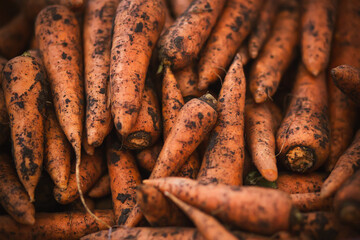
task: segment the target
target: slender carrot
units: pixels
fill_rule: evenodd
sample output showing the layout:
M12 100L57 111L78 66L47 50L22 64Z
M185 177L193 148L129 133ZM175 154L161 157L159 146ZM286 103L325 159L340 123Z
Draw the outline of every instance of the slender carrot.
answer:
M150 147L146 148L142 150L138 153L136 154L136 158L138 166L150 172L152 171L155 165L155 163L161 150L163 145L161 141L158 141L156 144Z
M331 72L332 79L337 87L350 98L354 101L359 104L360 102L360 69L358 68L353 67L349 65L341 65L337 67L332 69Z
M248 52L252 59L256 59L259 53L267 39L270 34L272 26L276 17L276 14L278 9L278 5L279 1L277 0L267 0L269 1L264 1L262 8L260 11L259 16L256 23L254 28L249 37L248 46L249 51Z
M326 68L329 60L331 43L335 22L336 8L337 0L302 0L301 31L301 40L302 60L306 68L315 76L316 76Z
M326 211L331 209L332 207L333 199L331 198L327 198L325 199L320 197L320 193L318 192L311 192L309 193L303 193L291 194L290 196L292 200L293 205L298 209L303 212L318 211Z
M124 0L119 3L114 21L114 30L112 42L110 69L110 91L111 111L116 129L121 135L126 136L134 126L141 107L146 75L152 51L163 27L165 17L164 6L161 0L150 1L140 0Z
M242 60L239 56L236 56L228 71L220 92L217 104L218 119L216 125L211 134L209 144L204 155L201 167L197 179L202 182L207 183L219 183L231 185L242 185L242 175L244 159L244 121L245 99L246 83L243 71Z
M210 36L205 47L202 51L199 63L199 79L198 88L201 90L206 90L210 84L215 82L225 74L225 70L230 64L241 44L251 30L251 28L256 19L263 0L230 0L227 1L222 14Z
M360 168L360 130L358 130L354 139L352 143L349 147L341 156L337 162L334 168L328 177L325 181L321 188L321 196L325 198L330 196L334 194L341 186L344 182L352 176L356 170Z
M109 174L105 174L100 178L96 184L92 187L88 193L88 196L94 198L100 198L106 196L111 193L110 182Z
M308 193L315 192L319 192L323 183L326 178L327 174L319 172L315 172L304 174L289 173L285 172L280 172L277 181L276 181L278 189L288 193L291 194Z
M187 10L187 9L193 1L194 0L170 0L170 4L172 12L176 18L177 18Z
M294 50L298 41L299 9L297 1L284 1L284 3L279 6L279 12L277 15L272 31L259 56L251 68L250 77L250 90L256 103L260 103L273 96L276 91L283 74L292 59L293 53Z
M194 0L189 7L161 37L158 44L160 49L159 54L160 59L163 63L166 60L170 62L173 69L180 69L190 64L198 55L201 49L208 37L220 14L225 2L221 0Z

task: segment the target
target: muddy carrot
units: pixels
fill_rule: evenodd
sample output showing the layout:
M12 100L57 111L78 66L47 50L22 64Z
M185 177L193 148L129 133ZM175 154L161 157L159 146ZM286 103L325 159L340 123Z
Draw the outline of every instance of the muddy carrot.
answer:
M9 61L3 69L3 77L2 85L4 92L6 105L9 116L14 159L17 172L21 182L30 196L30 200L34 202L34 192L40 177L43 162L44 142L44 127L45 105L45 98L46 94L44 89L45 75L43 68L40 64L34 57L19 56Z
M66 239L78 239L83 236L90 233L101 230L106 229L104 225L98 223L88 214L81 212L65 212L61 213L39 213L35 214L36 223L31 226L27 226L17 223L8 216L0 216L0 235L2 239L12 239L16 240L27 239L41 239L45 240ZM111 210L96 210L94 214L109 225L114 225L113 215Z
M107 87L109 79L111 32L113 20L118 2L118 0L109 0L103 1L95 0L91 0L86 3L84 19L84 30L83 34L84 44L84 72L86 103L86 116L85 125L87 138L89 145L96 147L100 146L105 138L109 133L111 129L111 117L110 108L107 107Z
M306 0L301 3L302 7L301 24L301 39L302 61L309 72L316 76L326 68L329 60L332 35L334 29L337 0Z
M242 175L244 159L244 147L245 143L244 136L244 120L245 100L246 82L243 70L242 59L238 56L236 56L226 76L220 92L217 104L218 119L215 127L211 133L209 144L204 155L201 167L197 179L202 182L207 183L219 183L231 185L242 185Z
M126 136L134 126L141 107L146 74L152 51L163 27L165 16L163 2L159 0L153 1L136 0L136 1L126 0L119 3L114 23L114 30L112 42L110 70L110 93L111 111L116 129L121 135Z
M88 193L88 196L94 198L100 198L105 196L111 193L110 184L110 179L108 174L107 174L103 176L98 180L98 181L90 190Z
M285 166L289 169L295 172L307 172L312 171L320 167L326 161L329 154L329 128L326 85L324 72L316 77L310 74L301 63L298 69L296 80L292 92L292 98L287 110L286 114L279 128L276 140L278 149L280 154L280 158Z
M161 37L158 44L160 49L159 54L161 61L167 60L170 62L173 69L180 69L190 64L195 59L196 59L201 49L211 32L224 5L225 1L217 0L194 0L189 7Z
M320 197L320 193L318 192L312 192L308 193L304 193L290 194L291 199L294 206L298 209L303 212L318 211L323 211L330 210L332 207L333 199L331 198L327 198L325 199Z
M198 176L198 173L200 169L201 165L197 151L195 150L190 156L188 159L182 166L179 170L178 174L177 175L178 177L182 177L194 179Z
M93 156L88 155L83 152L81 162L79 167L79 171L81 182L81 188L82 192L86 193L97 181L101 176L105 168L102 153L100 150L96 150ZM79 196L75 171L75 167L76 166L72 165L68 185L66 189L61 189L56 186L54 189L54 196L57 202L63 204L67 204L77 199Z
M1 154L0 157L0 203L12 218L19 223L31 225L35 223L35 209L28 196L27 193L19 181L9 156L5 154Z
M251 68L250 77L250 90L256 103L260 103L273 96L276 91L283 73L291 62L294 50L298 41L299 9L297 1L286 1L279 8L279 12L277 15L272 31L259 56Z
M121 143L117 140L115 136L110 136L107 141L107 162L110 180L110 184L114 209L115 218L117 225L123 225L126 221L131 210L134 206L136 202L136 194L135 187L141 183L141 177L136 165L135 160L130 152L122 149Z
M152 186L146 185L141 185L137 187L137 202L144 216L151 226L155 227L176 226L189 226L190 222L188 218L184 214L176 205L167 198L156 188Z
M310 173L304 174L289 173L285 172L280 172L277 181L276 181L278 189L281 190L290 194L307 193L315 192L319 192L323 183L326 178L327 175L325 173L317 172Z
M170 4L172 12L176 18L177 18L187 10L187 9L193 1L194 0L170 0Z
M360 39L360 34L358 30L360 27L360 17L357 13L360 9L360 2L348 0L341 1L339 0L337 18L332 45L332 52L329 66L332 68L345 64L360 68L360 47L358 39ZM326 170L330 172L334 167L337 161L351 143L354 133L356 118L356 104L337 88L329 76L328 82L330 126L331 137L330 140L330 152L329 159L325 166Z
M360 168L360 130L358 130L354 139L352 143L349 147L341 156L337 162L334 168L328 177L325 181L321 188L321 197L328 197L334 194L340 187L343 183L353 175L355 171Z
M257 168L263 177L269 181L274 181L278 178L277 162L275 152L276 145L275 140L276 133L281 121L281 111L275 104L270 101L258 104L254 103L250 98L246 104L245 111L246 112L245 117L245 133L248 146L254 163ZM269 106L272 105L272 108Z
M89 144L88 141L87 135L85 131L84 132L82 136L82 147L83 149L87 154L91 156L94 155L95 149L95 147Z
M66 206L66 211L79 212L85 212L86 210L80 199L76 199L76 200L67 205ZM95 205L94 201L90 198L86 196L85 195L84 199L87 207L92 211L94 211L95 207Z
M259 16L255 25L249 37L248 46L249 51L248 52L252 59L256 59L259 53L271 32L271 28L276 17L276 15L278 4L279 1L275 0L267 0L269 1L264 1L263 5L259 13Z
M161 150L163 145L162 142L163 141L158 141L156 144L150 147L146 148L142 150L138 153L136 154L136 158L138 166L150 172L152 171L155 165L155 163Z
M332 79L337 87L350 98L354 101L359 104L360 102L360 69L358 68L353 67L349 65L341 65L337 67L332 69L331 72Z

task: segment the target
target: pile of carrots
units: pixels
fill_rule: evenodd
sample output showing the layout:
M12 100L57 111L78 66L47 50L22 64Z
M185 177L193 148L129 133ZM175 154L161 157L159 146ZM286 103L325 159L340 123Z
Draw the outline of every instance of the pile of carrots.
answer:
M360 239L360 127L359 123L360 83L360 0L52 0L9 0L0 2L0 202L0 239L11 239L279 239Z

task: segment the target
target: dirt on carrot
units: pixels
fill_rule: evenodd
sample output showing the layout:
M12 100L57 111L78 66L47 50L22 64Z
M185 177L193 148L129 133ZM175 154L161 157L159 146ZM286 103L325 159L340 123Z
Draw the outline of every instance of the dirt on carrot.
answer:
M305 174L301 174L284 172L280 172L277 181L276 181L278 189L288 193L291 194L318 192L320 191L321 187L325 180L327 176L327 174L326 173L318 172L314 172Z
M320 193L318 192L311 192L309 193L302 193L290 194L291 199L294 206L298 209L303 212L322 211L328 211L332 209L333 199L331 198L327 198L325 199L320 197Z
M341 65L331 70L331 76L333 81L338 88L350 98L358 104L360 104L360 69L358 68L353 67L349 65Z

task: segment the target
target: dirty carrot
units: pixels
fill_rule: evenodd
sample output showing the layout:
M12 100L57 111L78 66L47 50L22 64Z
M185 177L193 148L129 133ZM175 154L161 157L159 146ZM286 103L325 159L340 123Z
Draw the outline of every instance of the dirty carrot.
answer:
M284 172L280 172L277 181L276 181L278 189L288 193L290 194L307 193L315 192L319 192L323 183L326 178L327 174L319 172L315 172L304 174L290 173Z
M188 159L182 166L179 170L178 174L177 175L178 177L182 177L194 179L198 176L198 171L199 173L201 162L200 164L199 156L196 150L190 155L190 156Z
M353 67L349 65L341 65L331 70L331 75L332 79L337 87L350 98L357 103L360 104L360 69L358 68Z
M187 9L193 1L191 0L170 0L170 4L172 12L176 18L177 18L187 10Z
M88 196L94 198L100 198L106 196L111 193L110 185L110 181L109 174L105 174L107 175L102 176L98 181L90 190L88 193Z
M163 141L158 141L156 144L150 147L146 148L142 150L138 153L136 154L136 158L138 166L150 172L152 171L155 165L155 163L161 150L163 145L162 142Z
M276 145L275 140L276 133L281 121L281 111L273 102L267 101L263 103L257 104L250 99L246 102L245 113L245 132L248 148L251 154L253 162L263 177L269 181L274 181L278 178L277 162L275 152ZM273 105L271 109L270 105Z
M298 70L295 83L292 92L292 98L287 110L286 114L278 130L276 139L277 145L282 163L289 169L293 171L302 173L312 171L320 167L326 161L329 154L329 126L327 102L327 95L325 77L325 73L323 72L315 78L302 64L300 64Z
M113 20L118 2L118 0L108 0L104 1L94 0L89 0L86 4L84 16L84 28L83 32L84 48L84 74L86 101L86 114L85 125L88 144L97 147L101 145L104 139L109 133L111 129L111 116L110 109L107 105L107 90L109 78L109 74L111 42L111 32Z
M259 13L259 16L255 25L249 37L248 44L248 49L249 54L252 59L256 59L259 53L267 39L270 34L272 26L276 17L277 10L279 1L275 0L267 0L269 1L264 1L263 5Z
M256 103L260 103L273 96L276 91L283 73L291 62L296 45L298 41L299 9L297 1L287 1L279 6L279 12L277 15L272 31L259 56L252 66L250 74L250 90Z
M356 170L360 168L360 130L358 130L354 139L352 143L346 151L341 155L334 168L328 177L324 182L321 188L321 197L328 197L334 194L341 186L345 181L353 175Z
M1 154L0 157L0 203L2 206L13 219L19 223L31 225L35 223L35 209L28 196L27 193L19 181L9 156L5 154Z
M117 225L123 225L126 221L131 210L136 203L136 194L135 187L141 183L141 177L136 165L135 160L132 155L131 152L123 150L120 142L116 138L116 136L110 136L107 141L107 164L109 173L111 190L115 220Z
M161 61L168 60L171 64L172 69L180 69L190 64L195 59L196 59L201 49L208 37L218 18L225 3L225 1L219 0L194 0L187 10L179 17L176 20L172 26L163 34L159 40L158 46L160 47L159 56Z
M258 0L249 1L247 0L229 0L226 4L223 12L209 38L205 47L202 51L199 63L199 79L198 88L201 90L206 90L210 84L215 82L220 78L226 74L225 70L230 64L241 44L251 30L252 25L256 20L262 1Z
M244 149L245 145L244 134L244 120L245 100L246 82L243 70L242 59L238 56L236 56L228 71L221 89L217 103L218 118L215 127L211 132L209 144L204 155L201 167L197 179L202 182L211 183L219 183L231 185L242 185L242 175L244 159Z
M21 182L24 186L30 197L30 201L34 202L34 192L40 178L43 161L44 143L45 100L46 95L44 87L45 77L46 76L42 66L34 57L19 56L9 61L3 69L2 87L4 91L6 105L9 116L14 159L17 172Z
M330 49L335 22L337 0L305 0L301 2L302 7L301 24L301 43L302 61L309 72L316 76L327 67L330 54Z
M131 0L124 0L119 3L114 21L110 68L110 97L111 111L116 129L121 135L126 136L134 126L141 108L144 87L147 70L152 52L163 27L165 18L164 6L161 0L150 1L140 0L133 1Z
M89 144L88 141L87 135L85 131L84 132L82 136L82 147L85 152L89 155L91 156L93 155L95 151L95 147Z
M320 193L318 192L311 192L309 193L302 193L290 194L291 199L294 206L295 207L299 210L303 212L318 211L326 211L331 209L332 207L333 199L331 198L327 198L325 199L320 197Z

